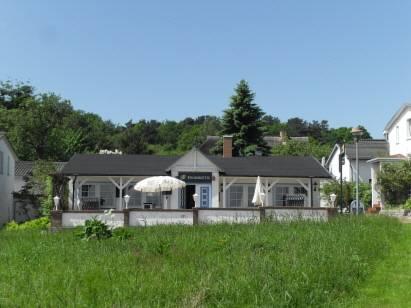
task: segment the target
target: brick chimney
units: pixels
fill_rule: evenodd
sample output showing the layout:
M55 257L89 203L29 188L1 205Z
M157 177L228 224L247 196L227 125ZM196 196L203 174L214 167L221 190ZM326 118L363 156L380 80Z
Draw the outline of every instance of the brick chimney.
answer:
M233 136L231 135L224 135L223 138L223 156L224 158L228 158L232 157L233 147Z

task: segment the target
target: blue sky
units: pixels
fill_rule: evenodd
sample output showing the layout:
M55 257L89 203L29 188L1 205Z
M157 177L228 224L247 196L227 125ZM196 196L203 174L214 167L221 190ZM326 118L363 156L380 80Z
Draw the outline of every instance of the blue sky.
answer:
M12 79L31 82L39 91L51 91L71 100L75 108L97 113L117 123L123 123L130 119L181 119L205 114L220 115L226 107L234 86L242 78L247 79L256 94L256 101L266 113L279 117L283 120L296 116L309 120L327 119L333 127L364 124L375 137L381 137L385 124L402 103L411 100L411 1L291 1L213 1L40 1L2 1L0 8L0 80Z

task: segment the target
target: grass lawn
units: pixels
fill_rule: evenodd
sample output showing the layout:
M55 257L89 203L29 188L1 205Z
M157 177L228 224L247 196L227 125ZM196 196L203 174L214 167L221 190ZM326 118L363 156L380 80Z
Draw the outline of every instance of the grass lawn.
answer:
M391 252L389 257L379 262L375 272L365 282L360 288L361 292L359 297L344 305L354 307L411 307L411 224L403 225L403 234L400 239L396 242Z
M379 279L376 275L393 250L397 251L404 235L404 225L393 219L382 217L363 218L341 217L326 223L302 222L276 224L238 225L164 226L132 229L133 238L121 241L115 238L99 241L83 241L77 238L72 230L54 233L35 231L0 231L0 306L48 306L87 307L104 306L108 307L139 306L232 306L291 306L305 307L332 306L355 297L359 285L365 290L363 296L373 295L373 289L379 289ZM397 292L406 292L399 285ZM369 287L364 287L364 282L369 283ZM374 285L368 280L375 279ZM403 266L410 265L409 260ZM393 282L398 281L394 275Z

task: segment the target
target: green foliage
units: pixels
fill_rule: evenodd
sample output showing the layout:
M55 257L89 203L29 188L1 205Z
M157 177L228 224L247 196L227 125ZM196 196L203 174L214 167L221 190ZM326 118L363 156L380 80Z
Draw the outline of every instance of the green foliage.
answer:
M231 99L230 106L224 113L222 120L214 116L200 116L196 118L187 118L180 121L171 121L141 120L137 122L130 121L122 125L115 125L109 121L105 121L98 115L74 109L70 101L51 93L37 93L31 85L22 83L0 82L0 130L5 131L20 160L66 161L75 153L95 153L103 149L117 149L129 154L139 154L144 153L166 155L179 155L204 141L207 135L234 134L234 155L253 155L257 152L270 153L263 140L263 135L279 135L281 130L287 131L289 136L310 136L312 143L308 148L280 148L276 151L301 155L327 156L326 150L339 141L352 142L351 128L346 127L330 129L326 120L309 122L295 117L283 122L278 118L264 113L254 102L254 94L245 81L240 81ZM221 153L223 144L220 142L216 148ZM363 138L371 138L366 129Z
M93 217L93 218L85 221L85 223L84 227L82 231L79 235L82 239L86 240L95 239L99 240L106 239L112 237L112 231L110 227L105 223L97 218L98 217Z
M403 207L403 208L407 210L411 210L411 198L409 198L405 203Z
M44 161L37 161L35 164L31 175L28 176L26 185L22 189L29 194L38 198L40 203L41 211L42 215L48 216L53 207L53 181L51 175L55 173L56 169L53 163Z
M50 219L47 217L43 217L31 220L30 220L23 223L19 224L14 221L7 223L5 227L7 231L26 230L45 230L49 229L50 225Z
M79 241L70 229L54 233L26 232L0 232L1 255L4 266L0 266L0 298L2 306L35 306L58 307L62 306L103 307L141 306L146 307L206 307L213 306L226 307L335 307L338 302L361 293L364 288L366 280L383 261L391 259L393 246L408 237L403 232L403 227L397 220L380 217L343 217L334 219L327 223L301 222L274 224L238 225L162 226L129 229L133 237L122 242L113 238L103 241ZM56 286L70 286L60 288L56 292Z
M128 240L132 238L133 236L133 234L130 229L124 228L125 227L120 227L112 230L112 234L113 238L117 239L121 241Z
M393 205L397 205L402 204L408 199L411 188L411 161L406 160L399 163L384 163L377 177L377 183L381 188L381 192L386 202Z
M285 156L289 155L296 156L313 156L320 160L323 157L327 157L331 151L331 145L327 144L321 144L313 139L309 139L311 140L307 143L305 142L301 142L293 140L289 140L284 144L276 146L272 149L271 153L276 156L281 155Z
M322 198L329 200L329 196L333 193L337 195L335 203L337 207L340 203L341 190L339 181L334 180L327 183L325 183L321 189ZM356 193L355 183L348 182L343 180L343 203L344 207L349 207L350 203L355 199ZM367 207L371 205L372 198L371 191L371 185L367 183L359 183L359 197L360 201Z
M268 148L263 138L263 125L262 118L264 113L258 105L254 101L255 93L252 92L248 84L245 80L241 80L235 89L235 94L231 97L231 101L228 109L225 110L222 120L222 135L233 135L233 156L242 156L253 155L256 150L260 151L264 154L268 154Z

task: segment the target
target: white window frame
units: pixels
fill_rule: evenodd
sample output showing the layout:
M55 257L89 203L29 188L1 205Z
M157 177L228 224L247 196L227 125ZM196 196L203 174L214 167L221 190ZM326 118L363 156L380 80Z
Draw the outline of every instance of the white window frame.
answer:
M7 168L7 176L10 176L10 157L8 154Z
M233 208L242 207L244 198L244 185L238 184L237 185L233 184L228 190L228 194L227 195L228 201L227 203L229 208ZM232 201L234 201L235 205L236 206L232 206ZM233 190L237 190L238 191L233 191Z
M408 139L411 139L411 118L409 118L408 120L407 118L406 124L407 134L406 134Z
M400 133L399 126L396 126L396 133L395 131L396 135L396 144L399 144L400 142Z

